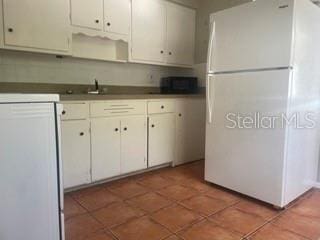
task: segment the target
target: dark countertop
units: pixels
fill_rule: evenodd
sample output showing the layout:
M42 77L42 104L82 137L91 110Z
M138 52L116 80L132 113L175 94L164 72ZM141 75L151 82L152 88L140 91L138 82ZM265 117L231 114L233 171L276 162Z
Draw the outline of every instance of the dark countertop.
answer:
M137 99L141 100L156 99L164 99L183 98L205 98L205 94L192 94L188 95L166 94L107 94L103 95L83 94L61 94L60 97L60 101L88 101L119 100L133 100Z

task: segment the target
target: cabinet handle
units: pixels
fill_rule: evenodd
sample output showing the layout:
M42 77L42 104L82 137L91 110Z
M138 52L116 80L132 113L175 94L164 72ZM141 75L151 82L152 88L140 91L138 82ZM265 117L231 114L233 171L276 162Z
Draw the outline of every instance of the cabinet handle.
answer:
M13 28L8 28L8 32L13 32Z
M82 132L81 131L80 136L84 136L84 132Z
M95 23L99 23L99 20L97 19L96 18Z
M118 132L120 130L117 128L115 128L115 132Z
M66 113L66 111L64 109L62 112L62 115L65 115Z
M125 126L124 131L127 131L127 127L126 128Z
M108 21L107 26L111 26L111 23L109 22Z

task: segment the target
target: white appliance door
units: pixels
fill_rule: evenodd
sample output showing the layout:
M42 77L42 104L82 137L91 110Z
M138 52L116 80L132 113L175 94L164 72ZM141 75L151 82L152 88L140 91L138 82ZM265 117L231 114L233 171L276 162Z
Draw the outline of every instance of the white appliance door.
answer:
M0 240L61 240L60 220L57 155L55 109L54 104L46 103L27 104L0 104L0 174L1 178L0 185L0 190L1 194L0 201L1 210L0 221Z
M258 1L221 11L211 15L211 33L208 57L208 73L224 72L244 70L255 69L278 68L290 66L293 31L293 10L294 0L272 0L262 1Z
M281 120L275 120L275 129L264 129L270 125L269 119L261 120L260 127L254 121L255 116L260 113L261 118L267 116L278 116L286 112L288 101L288 93L290 74L291 70L280 70L276 71L271 71L244 73L212 75L208 77L208 107L212 113L212 122L208 121L206 128L206 141L205 180L278 206L282 204L284 160L285 138L286 132L285 128L281 128ZM238 120L238 116L243 118Z

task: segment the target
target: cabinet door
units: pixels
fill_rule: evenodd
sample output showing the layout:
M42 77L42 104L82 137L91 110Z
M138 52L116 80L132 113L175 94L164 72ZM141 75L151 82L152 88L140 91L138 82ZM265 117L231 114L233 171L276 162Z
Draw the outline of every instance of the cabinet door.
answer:
M192 161L203 159L205 154L205 105L205 99L183 99L177 101L176 112L176 158L175 165L186 163Z
M130 26L131 13L130 8L130 4L131 6L130 0L104 0L104 27L105 31L115 33L121 34L125 34L125 35L129 34Z
M5 45L13 47L31 48L38 49L38 51L49 50L56 52L65 52L69 51L69 40L70 34L69 27L70 23L69 16L69 2L65 0L30 0L26 1L16 0L3 0L5 35Z
M120 174L120 120L117 118L103 118L99 119L91 119L91 136L92 158L92 181L96 181L112 177Z
M129 117L121 119L121 172L122 174L136 171L141 170L147 168L146 153L146 141L147 137L146 132L146 116L132 116L134 117Z
M148 144L149 149L148 153L149 153L148 159L149 163L149 167L156 166L174 161L175 137L175 115L170 113L171 114L165 114L151 115L149 118L149 146Z
M91 162L90 159L90 145L89 126L89 122L86 120L80 120L78 121L62 121L61 126L61 131L62 155L64 174L64 188L68 188L83 185L91 182L90 169Z
M134 60L152 62L165 62L166 20L166 15L165 2L161 0L132 0L132 44L131 48L132 52L132 59Z
M169 64L188 65L193 65L194 61L195 30L195 25L196 17L195 10L188 8L175 4L168 2L166 3L167 9L167 48L168 54L167 61Z
M71 0L71 12L72 24L76 26L84 27L89 28L100 30L102 30L103 26L103 0Z

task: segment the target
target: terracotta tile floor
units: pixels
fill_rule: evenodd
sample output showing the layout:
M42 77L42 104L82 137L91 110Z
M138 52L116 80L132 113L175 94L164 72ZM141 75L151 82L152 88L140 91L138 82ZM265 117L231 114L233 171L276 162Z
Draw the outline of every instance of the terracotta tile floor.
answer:
M312 190L290 205L286 210L277 211L270 206L223 189L205 182L203 177L204 165L203 160L174 168L167 168L135 176L66 194L65 198L66 240L215 240L234 240L238 239L257 240L320 240L320 190Z

